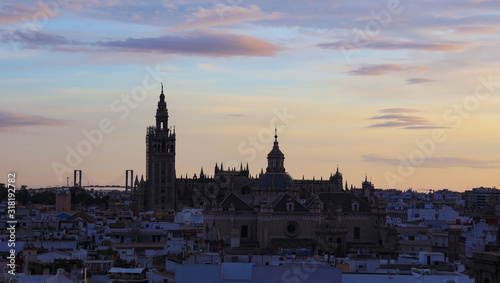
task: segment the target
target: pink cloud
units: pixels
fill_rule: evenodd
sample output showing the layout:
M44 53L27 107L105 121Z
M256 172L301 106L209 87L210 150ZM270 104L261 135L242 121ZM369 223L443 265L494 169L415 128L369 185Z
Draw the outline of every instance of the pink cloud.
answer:
M246 56L271 56L284 48L280 47L263 40L244 35L236 35L231 33L223 32L218 33L207 31L200 31L184 33L178 33L156 37L142 38L130 38L123 40L117 40L94 42L82 42L75 40L71 40L63 36L38 31L32 32L2 32L0 29L1 42L19 42L23 47L35 49L48 48L53 51L68 52L94 51L133 52L165 54L203 55L217 57Z
M121 4L124 4L117 0L72 0L65 4L72 9L77 11L81 11L82 10L86 7L92 8L111 7L117 6Z
M275 12L271 13L267 13L263 11L256 5L252 5L248 8L218 4L214 9L205 9L200 7L198 11L191 16L188 16L187 22L176 27L170 30L181 30L203 28L237 23L258 21L265 20L273 20L283 17L282 13Z
M33 115L27 115L22 113L16 112L12 112L0 110L0 132L8 132L20 127L31 126L59 126L68 124L66 120L48 118L43 116Z
M218 57L243 56L271 56L282 49L281 47L274 45L263 40L244 35L237 35L229 33L197 32L179 35L169 35L153 38L129 38L125 40L102 42L97 43L99 46L113 49L117 51L138 52L149 52L171 54L204 55Z
M364 66L357 69L349 72L349 74L356 75L370 75L375 76L384 74L389 72L412 71L416 71L418 72L423 71L428 69L422 66L415 66L405 67L400 65L394 64L381 64L379 65L374 65Z
M460 34L491 34L500 32L500 27L496 26L460 26L454 28L454 32Z
M29 21L32 17L38 10L38 9L21 5L6 5L1 8L0 9L0 23L5 24L16 22L20 22L24 20L28 20Z

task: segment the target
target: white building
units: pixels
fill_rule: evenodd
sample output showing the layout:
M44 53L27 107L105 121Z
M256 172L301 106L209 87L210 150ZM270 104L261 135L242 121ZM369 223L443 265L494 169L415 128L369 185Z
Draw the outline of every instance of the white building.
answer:
M447 222L455 222L460 219L460 222L464 222L468 220L468 217L464 217L460 216L458 212L447 206L442 207L444 208L438 209L429 208L421 209L408 209L408 222L419 221L425 221L429 220L434 221L439 220Z

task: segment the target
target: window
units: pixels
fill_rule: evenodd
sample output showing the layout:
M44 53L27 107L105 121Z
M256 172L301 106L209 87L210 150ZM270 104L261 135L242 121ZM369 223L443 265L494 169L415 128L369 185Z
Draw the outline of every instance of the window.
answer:
M360 227L354 227L354 237L355 241L356 239L360 239Z
M250 195L251 191L251 188L249 186L245 186L241 188L241 191L242 195Z
M293 221L290 221L285 225L284 230L285 234L289 237L294 237L298 235L299 233L299 225L297 222Z
M359 211L359 203L355 202L354 201L351 205L352 211Z
M248 236L248 227L247 225L243 225L242 227L241 225L241 238L247 238Z

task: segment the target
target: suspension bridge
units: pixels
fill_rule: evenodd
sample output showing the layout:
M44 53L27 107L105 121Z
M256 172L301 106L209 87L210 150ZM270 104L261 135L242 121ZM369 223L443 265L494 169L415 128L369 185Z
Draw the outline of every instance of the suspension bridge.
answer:
M126 170L111 180L103 183L96 180L87 174L84 173L84 171L78 169L73 171L73 178L71 183L69 175L67 178L66 186L69 187L94 188L110 188L125 189L126 192L133 189L134 185L135 175L133 170Z

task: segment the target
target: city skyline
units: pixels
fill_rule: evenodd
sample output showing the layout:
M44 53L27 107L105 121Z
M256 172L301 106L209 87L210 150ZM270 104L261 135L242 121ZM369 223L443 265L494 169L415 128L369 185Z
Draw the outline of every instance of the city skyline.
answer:
M500 74L496 66L499 62L500 3L492 1L378 1L374 3L328 3L318 1L313 4L238 0L185 3L181 1L161 2L69 1L7 2L1 3L0 56L3 63L0 115L0 137L2 141L2 175L15 170L18 184L33 187L64 185L74 169L79 169L99 183L106 184L130 169L145 175L145 129L155 123L155 113L162 82L169 113L169 126L175 126L177 140L176 175L191 177L202 168L210 176L216 163L238 168L248 163L252 177L266 167L266 156L272 146L276 126L287 172L295 179L327 178L339 168L348 183L359 187L367 174L377 188L466 190L481 186L494 187L500 182L497 172L500 162L499 133Z

